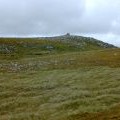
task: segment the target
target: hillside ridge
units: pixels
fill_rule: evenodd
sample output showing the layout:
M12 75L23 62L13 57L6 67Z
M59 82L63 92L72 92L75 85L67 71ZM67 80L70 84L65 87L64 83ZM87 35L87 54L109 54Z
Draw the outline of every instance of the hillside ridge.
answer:
M100 40L96 39L92 37L87 37L75 35L71 35L70 33L66 33L68 34L58 36L48 37L39 37L39 39L50 40L51 40L55 41L53 40L65 42L66 44L66 42L69 43L74 42L72 43L77 45L81 43L82 44L80 45L85 44L85 42L90 42L97 45L102 47L105 48L117 48L117 46L111 44L106 42L104 42Z
M16 54L16 53L20 55L24 54L27 55L29 54L33 55L40 55L52 53L69 52L84 51L95 50L111 48L117 48L116 46L109 44L93 38L89 37L85 37L81 36L71 35L68 33L66 35L51 37L47 37L29 38L0 38L0 54Z

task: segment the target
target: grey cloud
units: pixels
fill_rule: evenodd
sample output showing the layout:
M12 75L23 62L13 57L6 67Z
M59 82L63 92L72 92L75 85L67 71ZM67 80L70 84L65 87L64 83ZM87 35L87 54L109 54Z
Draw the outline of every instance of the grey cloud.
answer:
M96 3L96 6L90 11L86 11L85 15L84 16L81 21L81 26L79 27L81 27L83 31L81 32L85 33L83 32L88 33L107 33L111 32L116 33L115 30L117 27L118 29L118 26L114 26L114 30L113 28L113 24L112 26L113 21L119 18L120 17L119 12L120 9L119 8L120 3L118 4L119 3L114 1L114 0L105 0L107 1L101 0L102 1L98 0L96 1L99 1L97 5ZM94 1L96 0L91 0ZM117 0L116 0L117 1L119 1Z
M67 1L61 0L45 0L41 1L35 0L20 0L22 1L14 0L6 0L2 1L2 0L0 2L1 3L0 6L0 30L1 34L14 34L20 35L35 34L40 34L55 33L63 31L67 31L69 30L70 22L83 14L84 6L84 0L65 0Z

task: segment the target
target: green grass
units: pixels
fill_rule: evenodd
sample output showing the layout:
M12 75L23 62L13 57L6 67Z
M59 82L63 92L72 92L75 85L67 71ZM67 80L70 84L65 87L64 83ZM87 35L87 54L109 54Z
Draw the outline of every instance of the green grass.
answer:
M8 53L0 53L0 120L88 120L89 117L92 120L103 120L105 117L101 118L102 115L105 116L106 110L108 111L115 106L117 106L113 112L114 113L119 109L120 99L120 94L119 96L120 88L120 49L105 49L85 51L81 50L73 50L63 45L63 43L56 43L59 47L53 52L35 47L46 43L43 41L39 41L39 44L37 42L29 41L29 45L33 45L33 47L27 47L27 49L20 45L21 40L19 41L13 41L13 43L7 39L2 41L1 44L8 44L8 46L15 44L16 48L12 52ZM24 40L26 44L29 40ZM99 115L99 118L94 117ZM110 114L113 115L111 112L110 110ZM108 112L106 113L110 116ZM109 117L105 119L108 120ZM120 118L118 115L118 119Z
M55 54L64 53L81 51L98 50L102 48L102 49L106 49L104 47L97 44L98 41L91 42L86 38L88 40L82 40L76 41L76 39L71 41L72 40L68 40L71 42L67 42L58 40L44 40L36 38L0 38L0 59L7 60L20 59L27 56L27 57L40 56Z
M95 50L90 51L78 52L74 52L64 53L54 54L39 56L34 56L34 55L29 57L27 56L22 57L24 58L18 59L0 59L1 67L0 65L1 69L0 71L11 71L15 72L23 70L23 71L30 70L46 70L63 69L77 69L81 67L101 66L118 67L120 67L120 49L109 49L105 50L101 50L93 51ZM3 56L7 58L9 56Z
M31 71L24 73L25 72L15 73L1 73L0 86L0 113L1 119L12 120L20 120L24 119L25 120L30 119L34 120L38 119L45 120L66 120L70 116L74 114L82 113L87 112L97 112L102 111L111 107L118 104L120 100L120 94L119 96L120 86L120 68L98 67L93 67L89 68L83 68L68 70L69 69L63 70L58 70L36 71Z

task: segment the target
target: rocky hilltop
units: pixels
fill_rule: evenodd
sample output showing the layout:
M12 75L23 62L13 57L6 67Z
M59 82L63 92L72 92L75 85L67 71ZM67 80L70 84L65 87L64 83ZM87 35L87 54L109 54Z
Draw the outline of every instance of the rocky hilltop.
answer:
M108 48L117 48L117 47L111 44L107 43L104 42L91 37L86 37L73 35L69 35L71 34L69 33L66 34L61 36L49 37L40 37L40 39L51 40L60 41L64 43L71 43L79 47L84 47L88 46L88 48L90 44L91 46L91 44L99 47Z

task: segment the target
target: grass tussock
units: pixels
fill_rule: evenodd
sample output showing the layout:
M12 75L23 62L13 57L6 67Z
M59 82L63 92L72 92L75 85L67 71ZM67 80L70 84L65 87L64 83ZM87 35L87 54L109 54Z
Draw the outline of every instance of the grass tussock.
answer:
M71 118L71 116L75 114L84 113L89 112L87 113L99 112L110 108L115 105L119 104L120 98L119 93L120 89L119 84L120 86L120 78L119 74L120 70L119 68L99 67L95 67L91 68L83 68L75 70L62 70L34 71L29 71L25 73L21 72L22 73L1 73L0 86L0 115L3 120L4 120L4 117L8 116L8 118L13 120L30 119L34 120L38 119L45 120L68 120L66 119L70 117L72 120L75 120Z

